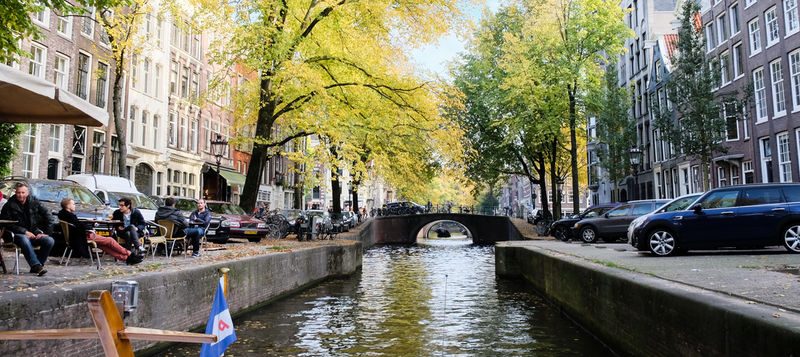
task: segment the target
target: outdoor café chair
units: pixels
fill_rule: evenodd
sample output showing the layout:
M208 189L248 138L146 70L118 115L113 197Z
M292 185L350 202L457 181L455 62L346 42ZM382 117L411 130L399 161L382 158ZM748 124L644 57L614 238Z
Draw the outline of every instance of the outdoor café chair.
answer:
M66 247L58 264L68 266L73 250L69 244L70 240L69 236L70 232L69 228L75 226L63 220L59 220L62 231L63 236L66 243ZM92 240L87 239L87 244L89 248L89 256L90 262L93 266L96 260L97 269L100 270L101 268L100 254L102 251L98 248L96 243Z
M167 257L171 258L175 248L176 243L180 240L183 241L185 237L173 237L174 231L174 226L175 226L174 222L167 220L157 220L158 225L165 227L166 231L165 235L166 242L165 247L169 249L167 249ZM171 241L171 246L169 245ZM185 247L185 241L184 244Z

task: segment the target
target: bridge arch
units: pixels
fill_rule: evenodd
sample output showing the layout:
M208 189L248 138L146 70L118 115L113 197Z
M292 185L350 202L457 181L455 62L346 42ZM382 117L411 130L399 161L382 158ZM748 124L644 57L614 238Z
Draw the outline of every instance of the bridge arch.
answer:
M373 220L372 229L372 237L375 244L411 244L416 242L418 232L427 225L436 221L455 221L466 227L472 235L473 244L490 244L498 241L521 240L519 233L513 225L508 217L502 216L493 216L469 214L447 213L432 213L424 214L378 217Z
M438 221L433 221L424 226L417 234L417 239L427 239L450 238L452 235L456 237L462 236L467 239L471 240L473 236L469 229L462 224L451 220L442 220ZM442 237L438 235L441 229L447 230L447 237ZM460 231L457 233L453 234L455 231Z

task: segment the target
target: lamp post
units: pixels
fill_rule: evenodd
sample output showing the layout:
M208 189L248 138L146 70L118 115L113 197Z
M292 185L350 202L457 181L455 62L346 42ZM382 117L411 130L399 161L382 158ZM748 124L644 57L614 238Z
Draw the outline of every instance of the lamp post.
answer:
M221 134L217 134L215 139L212 139L210 142L212 149L214 155L216 160L217 178L217 189L215 199L220 200L220 188L221 190L220 170L221 160L224 154L225 148L228 144L228 142L222 138Z
M629 151L630 157L630 163L632 167L635 181L635 194L634 199L640 199L639 188L638 181L639 167L641 163L641 159L643 154L641 149L636 146L632 146Z
M556 178L557 189L557 193L558 211L553 213L558 217L562 216L561 215L561 211L563 195L563 191L564 179L560 177Z

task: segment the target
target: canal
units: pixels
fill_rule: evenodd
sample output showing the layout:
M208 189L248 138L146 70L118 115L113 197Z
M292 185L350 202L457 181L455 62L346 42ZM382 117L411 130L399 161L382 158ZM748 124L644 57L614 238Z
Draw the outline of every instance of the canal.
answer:
M473 246L469 240L438 239L422 241L414 247L388 246L371 249L364 253L362 271L348 278L332 280L273 303L259 310L234 320L238 341L228 349L225 356L329 356L394 355L411 356L484 356L537 355L541 356L586 355L608 356L610 351L563 316L554 308L533 292L530 286L520 281L512 281L495 278L494 246ZM199 345L175 345L158 356L198 356Z

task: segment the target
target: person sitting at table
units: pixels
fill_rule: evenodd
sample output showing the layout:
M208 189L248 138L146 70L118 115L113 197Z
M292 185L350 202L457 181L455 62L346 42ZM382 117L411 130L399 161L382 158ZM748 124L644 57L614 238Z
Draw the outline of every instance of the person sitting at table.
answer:
M69 233L71 240L79 240L83 237L96 243L98 248L120 261L124 261L129 265L134 265L142 262L142 257L132 253L118 244L113 238L99 236L89 227L83 222L81 222L75 214L76 207L73 199L66 198L61 201L62 210L58 212L58 218L62 221L66 222L70 224ZM84 239L84 245L87 245Z
M116 231L121 237L125 239L126 247L135 253L142 253L146 250L141 245L139 237L146 228L146 223L144 218L140 211L136 208L132 207L132 202L130 198L123 197L118 200L119 208L112 213L112 219L120 222L114 226Z
M197 209L190 214L189 221L190 227L184 229L185 234L188 239L190 239L193 249L192 257L196 258L200 256L200 239L205 233L205 229L209 224L211 220L211 212L206 208L206 204L205 200L201 199L197 201Z
M171 221L174 225L172 237L184 237L186 234L185 230L189 225L187 219L184 217L179 209L175 207L176 200L172 197L167 197L164 202L165 206L159 207L155 215L155 221L166 220Z
M29 194L30 189L27 183L20 182L15 185L15 192L0 211L0 219L16 221L17 223L7 225L6 230L12 234L14 244L21 249L26 260L31 268L30 272L42 277L47 271L44 266L54 244L54 239L49 236L52 224L50 212L41 205L37 199ZM33 250L35 246L41 247L38 251Z

